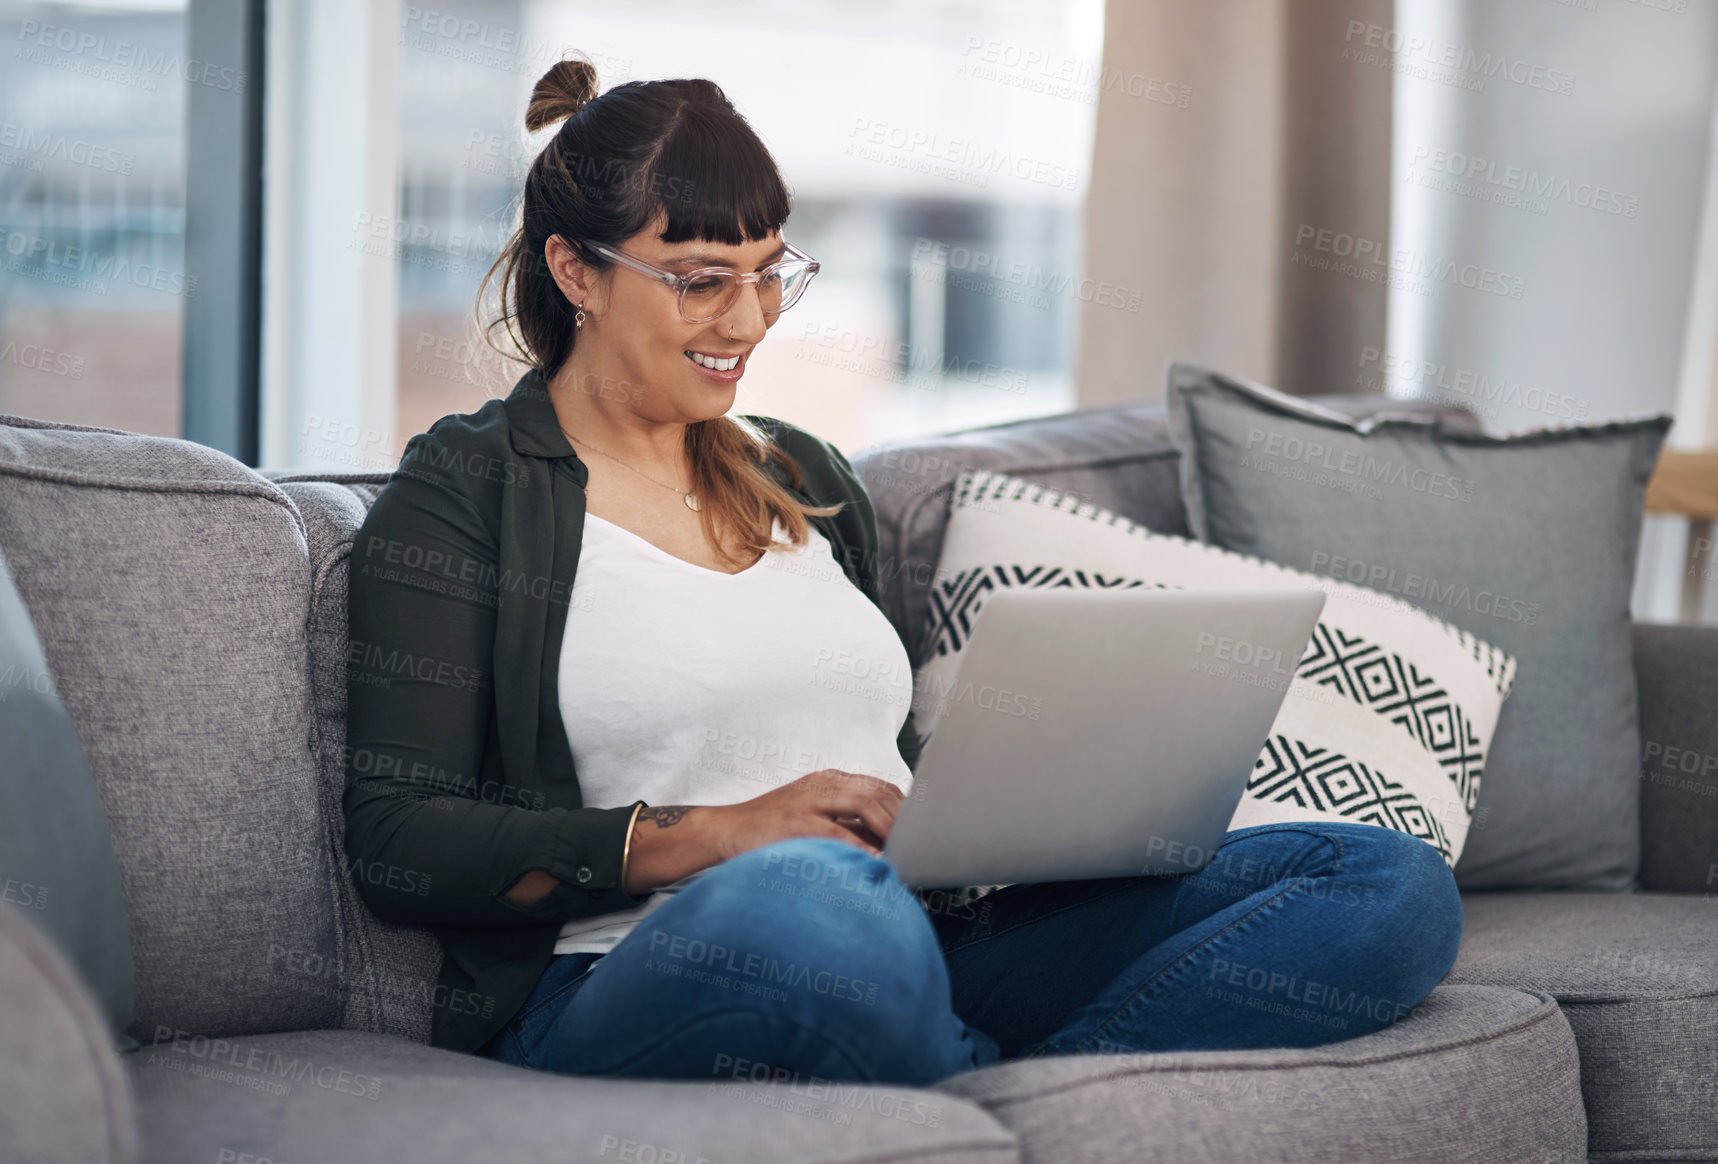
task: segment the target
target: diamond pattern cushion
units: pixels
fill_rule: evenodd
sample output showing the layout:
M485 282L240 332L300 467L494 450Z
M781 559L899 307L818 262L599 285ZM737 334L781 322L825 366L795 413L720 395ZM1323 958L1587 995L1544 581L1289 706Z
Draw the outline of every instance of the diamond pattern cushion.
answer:
M1215 647L1196 659L1207 675L1188 678L1219 687L1240 679L1284 694L1228 830L1293 821L1349 821L1397 829L1431 844L1453 867L1465 840L1486 751L1514 671L1509 656L1413 605L1361 586L1229 552L1191 539L1151 533L1105 509L1006 474L964 472L957 481L931 601L930 651L914 682L914 704L927 728L950 700L963 654L990 595L1006 589L1171 589L1192 591L1323 592L1326 603L1302 656L1262 662Z

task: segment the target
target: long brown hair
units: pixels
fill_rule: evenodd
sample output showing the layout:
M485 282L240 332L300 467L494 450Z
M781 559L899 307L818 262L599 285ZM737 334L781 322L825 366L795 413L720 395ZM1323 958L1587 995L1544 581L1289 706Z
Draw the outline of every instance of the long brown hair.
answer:
M536 368L547 382L562 368L578 340L572 308L548 269L544 251L549 237L559 234L590 269L608 271L614 264L580 244L587 240L616 246L666 215L665 243L696 239L736 246L778 232L791 210L788 190L766 147L717 85L705 78L628 82L597 96L597 73L587 60L560 60L534 86L524 120L531 133L561 121L559 130L530 163L515 229L478 290L479 322L490 348ZM736 416L724 416L687 425L685 436L704 533L726 559L741 563L772 547L770 518L778 517L797 546L809 538L807 517L834 515L842 506L805 507L766 471L768 457L782 463L796 489L804 481L800 467L757 426ZM483 323L483 300L492 280L499 285L499 316ZM494 329L503 327L520 356L495 346ZM728 555L726 531L739 534L741 556Z

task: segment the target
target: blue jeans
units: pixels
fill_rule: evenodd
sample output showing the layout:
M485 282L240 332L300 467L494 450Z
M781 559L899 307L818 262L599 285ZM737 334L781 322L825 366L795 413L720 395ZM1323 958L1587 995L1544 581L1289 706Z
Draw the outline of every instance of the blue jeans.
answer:
M1214 861L1200 873L1011 885L965 905L920 904L885 861L839 841L808 837L767 845L712 868L647 917L608 953L554 957L528 1001L484 1051L500 1061L566 1074L694 1079L835 1079L920 1085L1005 1059L1089 1053L1314 1046L1374 1032L1407 1013L1443 979L1457 957L1462 907L1452 873L1430 844L1384 827L1344 822L1261 825L1227 833Z

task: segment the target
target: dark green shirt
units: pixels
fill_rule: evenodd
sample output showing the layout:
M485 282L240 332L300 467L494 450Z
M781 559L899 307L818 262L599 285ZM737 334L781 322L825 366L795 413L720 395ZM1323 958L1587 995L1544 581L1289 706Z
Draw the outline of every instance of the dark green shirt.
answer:
M355 537L350 563L346 820L346 855L360 895L379 918L432 929L446 953L433 997L432 1044L464 1052L479 1049L520 1008L549 962L562 922L640 905L620 884L621 860L635 803L613 809L585 808L558 701L559 658L582 541L588 471L561 430L542 376L533 370L502 400L491 400L475 412L446 416L412 439ZM851 581L880 608L875 512L848 460L830 444L785 421L747 415L799 464L804 476L797 489L773 459L767 463L774 477L808 505L845 504L837 516L807 519L826 536ZM505 893L532 869L546 870L560 885L530 906L507 901ZM897 742L908 767L916 766L919 744L910 710Z

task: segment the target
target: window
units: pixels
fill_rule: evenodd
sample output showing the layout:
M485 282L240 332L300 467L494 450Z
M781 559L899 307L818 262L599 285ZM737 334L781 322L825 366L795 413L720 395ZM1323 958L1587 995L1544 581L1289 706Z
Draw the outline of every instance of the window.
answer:
M0 72L0 319L0 411L174 437L181 434L181 366L186 300L197 292L185 269L185 186L186 16L184 0L94 4L0 2L6 64Z
M522 369L484 349L471 316L477 285L507 234L526 165L548 136L527 140L521 121L529 88L562 54L587 56L597 66L601 91L628 79L702 75L718 82L772 150L796 198L786 235L824 264L818 280L753 357L734 410L781 416L852 450L884 439L1071 408L1081 229L1101 48L1102 0L1050 4L898 0L861 4L827 0L736 8L676 1L595 7L540 0L500 0L403 9L400 36L400 325L397 445L449 412L469 411L510 390Z

